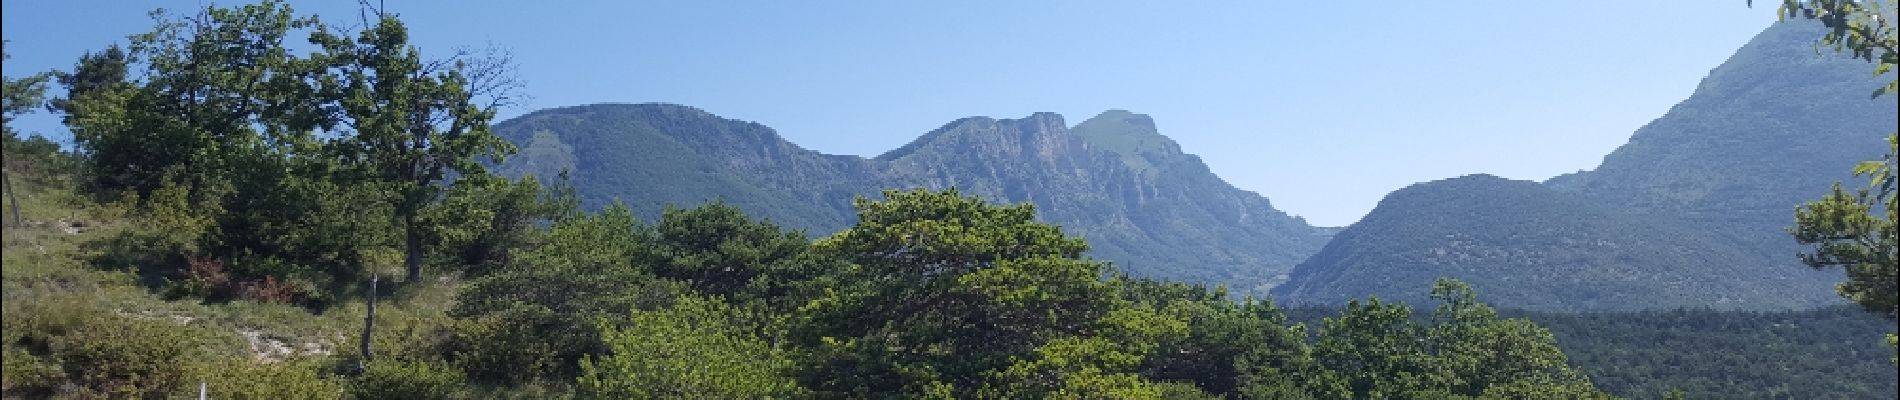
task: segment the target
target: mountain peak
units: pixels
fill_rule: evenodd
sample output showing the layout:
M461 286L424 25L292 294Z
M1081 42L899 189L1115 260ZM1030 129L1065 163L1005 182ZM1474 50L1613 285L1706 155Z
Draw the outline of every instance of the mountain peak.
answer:
M1098 124L1109 123L1115 123L1124 124L1138 128L1147 132L1158 134L1158 130L1152 118L1145 114L1141 114L1122 109L1109 109L1077 125L1094 123Z
M876 160L891 161L915 154L930 148L943 146L958 147L974 142L992 142L1005 141L1021 146L1052 142L1054 137L1066 134L1068 130L1063 115L1051 112L1037 112L1022 118L1014 119L997 119L990 117L976 116L957 119L923 135L905 145L875 157Z
M1121 156L1124 163L1135 170L1146 172L1153 170L1154 165L1165 159L1184 154L1177 143L1160 133L1151 117L1119 109L1111 109L1078 124L1069 130L1090 146L1116 153Z

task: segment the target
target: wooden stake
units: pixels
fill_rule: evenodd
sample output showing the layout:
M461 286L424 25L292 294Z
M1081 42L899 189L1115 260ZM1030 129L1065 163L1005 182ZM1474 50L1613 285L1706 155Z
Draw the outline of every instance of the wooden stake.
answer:
M361 358L359 361L359 371L367 371L367 365L371 360L373 356L371 344L371 336L373 329L375 318L375 310L377 299L377 287L379 278L379 274L372 274L372 278L369 286L366 317L361 339Z

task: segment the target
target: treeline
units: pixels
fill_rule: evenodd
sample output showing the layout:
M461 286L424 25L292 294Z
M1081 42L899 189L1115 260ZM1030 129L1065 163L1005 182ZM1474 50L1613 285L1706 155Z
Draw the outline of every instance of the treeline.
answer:
M1695 398L1726 399L1811 398L1892 398L1900 393L1900 372L1893 363L1894 348L1881 345L1881 335L1894 329L1893 322L1848 305L1804 311L1768 312L1718 311L1702 309L1622 313L1585 313L1581 314L1508 312L1504 315L1527 318L1551 329L1574 364L1599 387L1614 394L1635 398L1657 398L1677 389Z
M1865 399L1890 398L1900 391L1900 371L1893 366L1894 350L1881 345L1880 336L1894 328L1891 322L1848 305L1809 310L1769 312L1684 309L1661 311L1585 313L1537 312L1507 309L1498 311L1504 317L1528 319L1550 330L1573 365L1597 387L1616 396L1631 398L1663 398L1676 391L1691 399L1848 398ZM1312 325L1340 315L1337 309L1292 306L1284 311L1291 323Z

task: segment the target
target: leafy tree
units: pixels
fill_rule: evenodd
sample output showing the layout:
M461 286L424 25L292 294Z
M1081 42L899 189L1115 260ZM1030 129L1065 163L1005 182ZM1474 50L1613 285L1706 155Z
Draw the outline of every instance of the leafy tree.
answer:
M207 281L206 272L187 270L182 260L203 257L230 268L232 288L278 281L297 288L302 301L321 306L324 289L333 290L355 280L384 241L381 228L360 216L378 211L380 187L333 179L334 159L323 154L316 134L327 118L312 88L319 72L311 59L292 55L285 42L295 34L316 29L322 24L313 17L299 16L281 2L269 1L231 8L208 7L181 17L155 10L153 30L133 36L129 46L83 56L73 72L58 77L69 93L51 103L51 108L64 113L89 176L89 189L108 200L125 194L144 201L145 208L167 182L180 188L189 207L177 209L215 222L210 227L180 238L194 243L181 254L151 254L137 257L173 261L143 265L174 282Z
M22 140L10 125L15 117L38 107L45 99L46 84L51 74L41 73L17 79L0 77L0 134L4 135L0 142L0 146L4 146L0 153L4 153L5 164L0 176L4 181L8 203L13 205L11 224L22 223L18 209L19 205L12 180L12 172L15 168L16 160L23 156L30 156L46 152L45 146L39 143L52 144L42 138L35 136L36 141ZM4 54L4 49L0 47L0 60L10 59L10 55ZM52 153L56 153L57 147L54 147Z
M1500 319L1492 307L1478 302L1469 285L1453 280L1442 280L1433 287L1432 296L1441 302L1434 314L1426 337L1439 361L1435 363L1450 374L1449 391L1456 394L1494 396L1501 391L1514 394L1506 397L1523 398L1525 393L1545 393L1545 389L1564 388L1547 398L1606 397L1568 365L1568 360L1550 331L1524 319ZM1570 394L1590 394L1586 396L1571 397Z
M568 217L550 226L544 243L525 251L505 268L473 281L457 294L456 303L449 314L459 319L445 352L469 372L470 377L480 381L509 384L545 379L570 379L577 375L581 357L606 351L596 324L597 318L663 305L671 301L679 289L635 268L631 262L635 248L646 241L637 233L638 225L626 208L616 205L596 214Z
M673 306L651 311L634 311L625 322L601 322L602 336L611 349L607 355L583 360L579 388L583 397L610 399L687 398L784 398L798 395L802 390L788 374L792 366L784 351L753 335L736 311L722 302L689 296L680 298Z
M1147 357L1141 369L1144 376L1163 381L1192 382L1194 386L1209 393L1240 395L1242 375L1292 375L1294 371L1309 372L1314 370L1303 330L1288 325L1285 315L1269 301L1235 301L1226 297L1223 290L1210 290L1202 286L1124 277L1119 277L1124 298L1139 304L1155 304L1160 313L1185 322L1188 328L1184 335L1158 343L1158 348Z
M4 118L4 122L9 123L17 116L38 107L45 98L46 85L52 75L48 73L39 73L17 79L7 78L0 80L0 118ZM10 59L10 55L6 54L0 47L0 60Z
M45 101L45 93L51 73L39 73L17 79L11 78L0 78L0 130L4 130L9 157L13 154L13 145L20 139L10 124L17 116L30 112ZM0 60L10 59L10 54L4 53L4 49L0 47Z
M421 276L427 227L417 220L427 206L440 201L441 181L478 178L487 173L483 158L496 161L513 151L513 146L490 132L491 121L513 84L505 79L508 68L503 60L470 60L464 52L443 61L425 62L417 49L409 43L408 27L394 15L372 10L379 18L353 37L327 28L318 30L310 39L325 50L320 59L333 74L321 80L320 95L340 110L334 121L349 133L333 147L350 177L384 184L383 190L394 192L393 217L402 227L407 281L418 281ZM493 96L494 102L483 103L479 98L485 94Z
M810 242L801 233L786 231L768 221L755 221L733 206L718 202L713 202L694 209L667 208L655 228L653 246L643 248L642 262L650 264L655 275L688 283L702 293L724 296L741 296L752 299L765 299L787 294L789 281L801 278L795 270Z
M153 31L133 36L127 53L114 48L82 58L74 73L62 75L60 81L69 87L69 97L54 101L54 107L68 113L66 121L72 127L77 144L87 150L90 166L102 189L109 191L130 190L147 194L164 175L172 174L199 196L217 186L242 186L253 183L246 178L268 179L269 175L249 173L284 168L267 163L280 158L285 146L308 135L314 126L313 114L295 106L306 78L299 61L283 45L291 32L316 26L315 18L295 17L289 6L269 1L235 8L208 7L193 15L174 19L160 10L152 14L158 21ZM138 80L124 80L133 59L143 71Z
M1568 365L1568 361L1549 331L1525 320L1499 319L1494 309L1477 301L1469 286L1455 280L1441 279L1431 292L1440 304L1427 325L1414 322L1408 306L1371 299L1364 303L1353 301L1339 317L1326 319L1313 353L1317 361L1338 377L1308 381L1306 394L1323 398L1443 398L1447 397L1510 398L1608 398ZM1271 382L1258 389L1266 393L1287 389L1292 383Z
M578 209L564 198L563 185L544 189L534 177L525 177L517 181L487 174L482 177L462 179L447 188L441 201L425 210L420 220L430 228L427 242L441 249L433 263L460 270L470 276L482 276L503 270L513 263L518 251L531 248L542 238L540 224L573 216Z
M1036 222L1032 205L995 206L953 191L912 191L886 191L884 201L858 199L859 224L816 244L816 251L834 255L849 263L838 288L800 309L802 321L793 338L811 351L804 382L814 390L847 396L950 394L967 397L980 387L987 372L1010 366L1012 357L1045 346L1050 340L1094 333L1115 303L1113 287L1103 280L1103 264L1080 258L1085 242L1063 235L1057 227Z
M993 373L991 379L979 393L979 397L994 398L1135 399L1160 398L1163 391L1172 390L1179 395L1194 395L1198 390L1169 389L1138 373L1145 359L1159 348L1162 342L1179 340L1189 329L1185 322L1142 307L1124 307L1113 309L1102 321L1102 331L1093 336L1057 338L1035 349L1032 355L1025 357L1013 357L1013 362L1002 371Z
M1314 349L1315 356L1325 367L1338 375L1353 398L1379 398L1405 396L1442 384L1446 371L1434 365L1421 338L1425 335L1421 328L1410 322L1410 308L1401 303L1388 303L1372 298L1363 303L1351 301L1340 316L1327 319L1319 332L1319 340Z

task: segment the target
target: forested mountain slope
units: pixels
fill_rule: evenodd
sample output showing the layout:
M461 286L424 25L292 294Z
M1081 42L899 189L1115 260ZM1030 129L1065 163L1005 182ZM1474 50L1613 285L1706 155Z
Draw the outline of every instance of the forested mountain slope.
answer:
M1817 23L1802 21L1777 24L1758 35L1700 83L1694 94L1651 123L1635 131L1629 142L1606 156L1598 169L1555 177L1546 183L1552 187L1663 218L1673 219L1737 241L1762 253L1765 261L1795 266L1796 245L1783 230L1792 224L1793 206L1817 198L1835 182L1849 179L1852 166L1860 160L1877 159L1886 152L1882 134L1893 132L1900 117L1900 105L1892 94L1873 100L1868 94L1878 86L1868 62L1846 57L1816 43L1826 30Z
M1242 292L1262 292L1323 244L1328 234L1276 209L1262 196L1232 187L1159 131L1150 117L1115 109L1071 127L1058 114L1040 113L1019 119L966 118L953 121L899 148L873 158L821 154L788 142L764 125L727 119L690 107L665 104L601 104L540 111L499 124L496 130L523 150L503 165L504 172L553 179L566 169L585 203L596 208L618 198L649 221L668 205L690 206L717 199L759 216L822 236L854 223L851 199L887 188L952 188L996 202L1034 202L1043 218L1090 240L1092 255L1141 276L1227 284Z
M1747 309L1788 309L1836 303L1831 285L1841 279L1839 272L1809 270L1793 256L1798 249L1786 233L1796 205L1824 193L1833 182L1846 179L1854 162L1880 157L1883 133L1895 130L1895 97L1868 98L1876 84L1865 61L1847 58L1814 44L1823 33L1819 24L1805 21L1777 24L1765 30L1702 81L1693 95L1635 133L1628 143L1607 156L1599 169L1556 177L1541 185L1470 177L1423 184L1393 193L1362 221L1344 231L1322 251L1302 264L1275 294L1292 303L1334 303L1371 294L1417 302L1423 295L1417 288L1441 275L1467 279L1501 305L1544 310L1618 310L1688 306Z
M1619 310L1708 306L1729 309L1785 308L1831 301L1835 294L1813 283L1774 279L1782 266L1759 262L1746 249L1683 226L1656 221L1531 182L1509 180L1487 175L1476 175L1419 184L1392 193L1366 218L1337 235L1336 240L1295 271L1292 281L1278 290L1296 303L1333 304L1370 295L1417 304L1428 303L1427 289L1409 284L1451 276L1481 288L1488 301L1536 310Z
M1534 312L1519 310L1499 310L1501 316L1527 319L1549 329L1573 364L1598 387L1617 396L1632 399L1663 399L1672 390L1680 390L1686 399L1893 399L1900 390L1899 373L1890 362L1895 350L1881 345L1880 336L1892 330L1892 322L1850 306L1834 306L1798 311L1723 311L1699 308L1621 312ZM1290 322L1313 327L1340 314L1337 309L1296 307L1285 310Z

